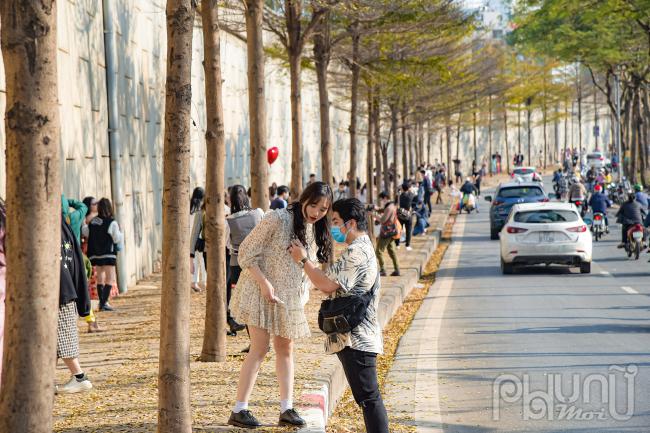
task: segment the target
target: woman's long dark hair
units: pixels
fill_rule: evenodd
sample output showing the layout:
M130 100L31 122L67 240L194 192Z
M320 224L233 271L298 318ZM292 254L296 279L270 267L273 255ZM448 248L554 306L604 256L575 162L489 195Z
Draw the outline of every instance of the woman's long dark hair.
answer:
M90 196L83 198L82 202L86 205L87 209L86 215L88 215L90 212L91 205L94 200L95 202L95 198L91 196Z
M110 219L114 217L113 208L111 202L108 198L101 198L98 203L98 216L102 219Z
M305 206L316 203L323 198L327 199L330 212L333 201L333 192L328 184L321 182L314 182L305 188L300 196L299 200L290 204L287 209L293 215L293 236L299 240L303 245L307 245L306 238L306 231L303 210ZM319 263L325 263L329 262L332 252L332 243L329 224L329 218L326 216L314 224L314 236L317 247L317 255Z
M203 187L196 187L193 191L190 203L190 214L193 214L200 210L204 197L205 193Z
M233 214L245 210L251 210L250 201L245 187L241 185L235 185L230 188L230 198L231 214Z

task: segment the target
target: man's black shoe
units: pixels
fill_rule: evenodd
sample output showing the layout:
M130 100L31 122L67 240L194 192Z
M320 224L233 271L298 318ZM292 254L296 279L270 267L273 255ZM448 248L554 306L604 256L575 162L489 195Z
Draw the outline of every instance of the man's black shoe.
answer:
M400 271L398 270L396 270L389 275L393 277L401 276Z
M252 414L249 410L243 410L238 413L232 412L230 417L228 421L228 425L232 425L237 427L246 428L256 428L261 426L261 424Z
M289 409L280 415L279 424L281 426L305 426L306 422L302 419L294 409Z
M245 325L237 323L231 316L227 321L230 329L230 332L235 333L241 331L243 331L246 327Z

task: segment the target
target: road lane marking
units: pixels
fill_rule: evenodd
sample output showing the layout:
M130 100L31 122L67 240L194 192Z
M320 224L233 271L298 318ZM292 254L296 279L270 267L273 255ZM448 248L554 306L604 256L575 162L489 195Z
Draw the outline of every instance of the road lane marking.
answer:
M603 275L607 276L611 276L611 273L607 271L601 271L600 274Z
M622 289L628 293L633 294L639 294L639 292L632 288L627 286L622 286L621 289Z

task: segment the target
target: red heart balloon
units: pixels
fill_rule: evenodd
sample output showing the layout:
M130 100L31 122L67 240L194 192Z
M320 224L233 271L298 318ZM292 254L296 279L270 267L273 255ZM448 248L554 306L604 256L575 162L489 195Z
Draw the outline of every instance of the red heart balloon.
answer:
M273 147L267 150L267 159L269 164L273 164L277 159L279 155L279 148L277 147Z

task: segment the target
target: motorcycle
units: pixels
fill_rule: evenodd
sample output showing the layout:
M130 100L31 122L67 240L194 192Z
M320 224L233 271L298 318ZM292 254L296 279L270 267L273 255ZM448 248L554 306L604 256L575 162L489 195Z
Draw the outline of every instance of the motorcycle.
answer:
M594 212L591 228L593 236L595 241L599 241L602 237L606 231L605 219L605 215L599 212L595 213Z
M586 215L586 200L580 199L576 200L571 200L568 202L576 206L577 210L579 211L582 218Z
M627 241L625 245L625 249L628 257L632 257L634 255L635 260L638 260L640 253L643 248L644 228L641 224L635 224L630 227L627 232Z

